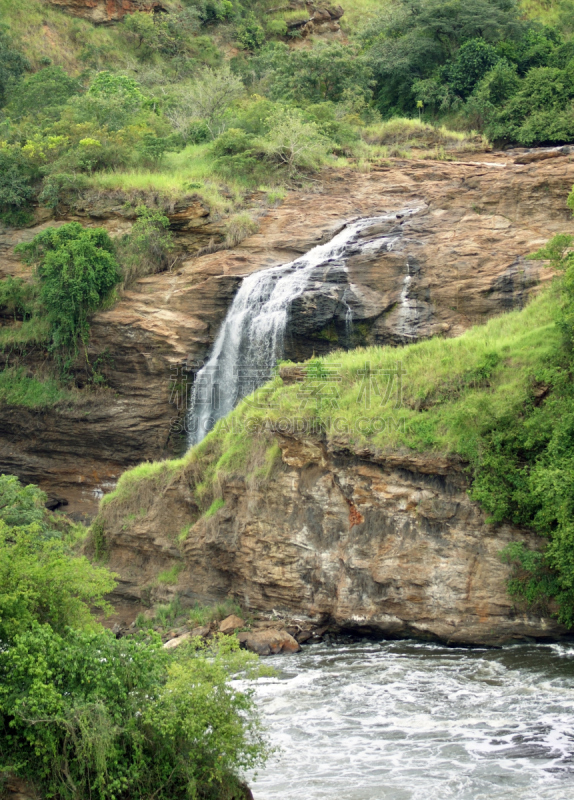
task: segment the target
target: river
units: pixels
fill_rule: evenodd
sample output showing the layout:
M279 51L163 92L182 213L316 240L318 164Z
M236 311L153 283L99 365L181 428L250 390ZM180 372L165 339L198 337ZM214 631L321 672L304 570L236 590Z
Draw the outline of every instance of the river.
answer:
M277 669L276 677L259 679L256 696L272 741L281 750L250 783L256 800L447 800L569 800L574 797L574 644L518 645L495 649L463 649L410 641L317 644L305 647L299 654L277 656L264 661Z

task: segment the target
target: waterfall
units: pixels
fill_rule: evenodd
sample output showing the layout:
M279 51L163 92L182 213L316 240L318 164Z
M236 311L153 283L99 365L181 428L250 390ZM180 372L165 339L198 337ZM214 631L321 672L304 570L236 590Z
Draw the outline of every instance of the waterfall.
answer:
M277 361L283 355L285 334L291 303L304 293L313 272L317 267L359 252L375 252L382 249L389 249L400 234L376 233L367 240L361 241L360 233L368 228L381 223L389 223L398 217L396 213L363 219L349 224L328 243L317 246L301 257L289 263L254 273L245 278L229 310L217 337L209 360L197 374L191 395L187 423L190 446L199 443L218 420L230 412L241 399L251 393L270 378ZM345 295L347 332L349 339L352 320L352 312ZM415 213L420 209L409 209L399 212L401 216Z

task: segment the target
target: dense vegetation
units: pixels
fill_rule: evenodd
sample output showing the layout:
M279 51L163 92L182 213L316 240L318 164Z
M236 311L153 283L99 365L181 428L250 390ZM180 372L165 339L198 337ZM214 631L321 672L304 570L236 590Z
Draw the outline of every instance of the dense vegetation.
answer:
M232 636L205 646L195 641L175 656L164 649L158 635L148 631L118 640L96 622L91 609L107 610L104 595L115 586L114 575L74 553L75 530L44 510L45 496L35 486L21 487L16 478L0 475L0 790L3 776L14 774L26 779L42 796L65 798L88 797L113 800L124 798L233 798L240 795L238 771L258 765L267 753L250 694L233 689L228 676L254 669L253 657L239 652Z
M54 209L88 187L118 187L131 191L155 188L167 194L198 191L224 210L240 202L243 189L255 186L271 187L338 157L377 158L384 154L384 119L400 116L434 122L443 118L462 133L477 128L496 141L529 144L569 141L574 135L571 107L574 91L573 11L565 1L549 25L528 18L515 0L483 0L470 4L455 0L404 0L358 3L345 39L309 40L312 46L294 47L301 27L289 27L300 11L276 10L273 0L185 0L168 3L170 14L133 13L112 29L100 30L48 8L38 0L26 0L16 9L5 0L0 6L0 194L0 212L7 222L24 223L33 198ZM232 45L240 54L225 57Z

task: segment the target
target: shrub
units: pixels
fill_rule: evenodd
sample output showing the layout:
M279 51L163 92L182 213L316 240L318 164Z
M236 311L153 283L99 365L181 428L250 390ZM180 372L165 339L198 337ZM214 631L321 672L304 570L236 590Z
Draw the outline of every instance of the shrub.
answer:
M7 91L21 77L27 68L29 68L29 63L22 53L15 49L9 34L4 26L0 25L0 107L5 104Z
M22 213L25 212L34 194L33 183L38 178L37 172L25 159L20 148L14 148L0 147L0 215L8 223L17 224L22 221Z
M321 134L316 123L305 122L299 111L285 108L277 111L269 121L269 133L263 144L266 153L269 158L286 166L290 174L294 174L300 168L316 169L321 165L328 154L331 144L327 138Z
M17 89L11 92L9 105L7 111L11 118L19 119L28 115L33 115L37 121L38 115L55 117L61 107L72 97L80 92L81 86L77 80L72 78L59 66L49 66L25 78L19 84Z
M25 319L32 316L37 292L35 286L30 282L9 276L0 281L0 308L2 308L16 319Z
M251 14L237 26L236 36L239 43L243 48L252 52L258 50L263 44L265 40L265 33L262 27L257 21L253 14Z
M130 286L135 280L146 275L163 271L168 268L169 256L175 247L173 237L169 229L169 219L160 212L141 205L136 210L137 219L128 235L124 236L118 245L118 256L121 263L124 287Z
M205 121L212 137L222 132L224 115L234 102L242 95L244 88L241 79L230 71L227 66L215 71L207 66L201 70L189 91L189 102L195 118Z
M109 609L104 597L115 585L114 577L105 568L92 566L85 558L74 555L66 541L45 537L37 520L42 496L35 487L22 489L14 478L0 478L0 492L11 508L12 518L0 519L0 762L2 771L24 778L41 796L73 800L81 796L107 800L121 798L170 800L174 797L238 799L244 795L239 786L238 772L262 764L268 752L251 693L234 688L229 679L233 675L254 675L255 656L239 651L238 641L223 636L207 645L196 640L173 654L163 648L160 637L150 632L118 639L94 620L90 608Z
M36 265L40 286L39 295L51 327L52 349L56 354L62 368L67 369L77 354L79 340L86 346L89 334L89 320L91 315L104 304L120 279L119 269L114 253L113 245L106 231L100 228L90 229L83 228L79 223L68 223L58 228L50 227L36 235L30 243L19 245L16 249L28 263Z

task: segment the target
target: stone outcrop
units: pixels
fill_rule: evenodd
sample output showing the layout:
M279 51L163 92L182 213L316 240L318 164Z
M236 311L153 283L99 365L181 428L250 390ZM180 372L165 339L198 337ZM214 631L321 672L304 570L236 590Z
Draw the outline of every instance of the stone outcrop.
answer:
M43 0L46 2L71 14L88 20L96 24L110 24L121 20L127 14L137 12L153 13L165 11L164 4L158 0Z
M500 560L499 551L510 542L520 540L535 548L540 541L534 534L513 527L488 525L478 504L470 500L464 464L456 459L420 454L352 452L320 439L299 439L275 435L283 456L265 487L241 478L230 479L223 487L224 506L211 518L198 517L192 489L196 476L191 465L154 493L144 485L134 504L149 496L145 517L127 513L132 508L108 505L101 510L109 553L109 567L121 575L116 597L126 603L150 596L164 600L176 592L184 603L211 602L232 596L251 611L303 615L334 630L373 635L435 639L454 644L488 644L558 637L565 631L554 619L516 608L505 590L510 568ZM177 564L179 581L170 588L154 589L156 574ZM242 635L247 646L275 647L257 632ZM184 542L175 547L177 536L195 519Z
M181 426L183 391L189 368L205 359L242 278L251 272L290 261L317 244L325 242L351 220L395 211L388 230L401 230L391 251L351 256L344 271L332 267L316 278L294 308L286 355L297 360L351 345L400 343L438 334L451 336L506 310L522 306L550 272L526 257L555 233L571 230L571 213L565 202L574 180L574 162L569 154L529 164L514 164L513 154L472 155L472 162L390 160L366 174L351 170L327 170L314 188L291 192L280 207L267 209L257 232L234 248L197 256L200 249L223 242L226 221L212 217L207 206L195 195L165 208L177 238L180 258L171 271L140 279L111 310L95 315L89 349L91 359L100 358L109 389L80 399L75 405L33 411L4 405L0 410L0 471L15 473L70 501L69 510L95 511L97 497L110 488L124 469L144 460L155 460L179 453L186 446ZM30 238L45 225L76 219L90 225L102 225L118 236L132 225L123 194L86 197L75 210L65 210L63 218L23 231L0 230L0 275L20 274L22 266L13 253L13 245ZM351 343L346 339L344 298L346 291L355 321ZM45 358L28 354L26 363L35 369ZM417 213L405 217L404 208L418 208Z

